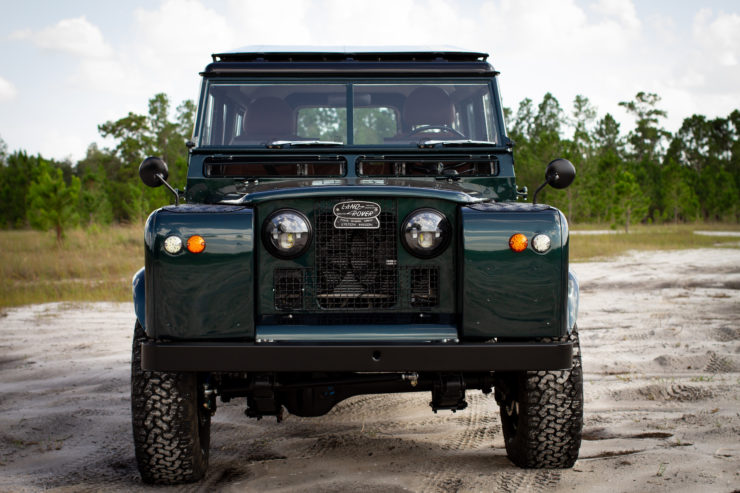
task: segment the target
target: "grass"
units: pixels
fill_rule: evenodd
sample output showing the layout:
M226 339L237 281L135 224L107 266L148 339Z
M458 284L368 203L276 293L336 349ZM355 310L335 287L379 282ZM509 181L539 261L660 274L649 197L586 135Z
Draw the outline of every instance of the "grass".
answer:
M0 273L4 282L0 284L0 308L46 302L131 301L131 277L144 263L143 225L131 225L72 230L62 245L57 245L53 233L24 230L16 231L0 230ZM739 237L703 236L692 234L696 230L740 231L739 224L701 224L689 225L635 226L630 234L571 235L571 258L577 261L615 257L631 250L664 250L727 246L738 248L740 242ZM597 230L610 228L597 225L575 225L574 230Z
M570 258L574 261L600 260L620 256L631 250L648 251L689 249L719 247L740 247L740 238L736 236L706 236L694 234L694 231L727 231L740 232L740 224L683 224L679 225L639 225L631 226L630 233L626 235L621 229L609 234L570 235ZM610 230L609 226L589 225L572 225L571 231L589 231Z
M134 273L144 265L143 225L132 225L72 230L67 233L67 237L62 245L57 245L54 234L27 230L0 231L0 250L1 254L0 273L4 281L0 286L0 307L59 301L131 301L131 280Z

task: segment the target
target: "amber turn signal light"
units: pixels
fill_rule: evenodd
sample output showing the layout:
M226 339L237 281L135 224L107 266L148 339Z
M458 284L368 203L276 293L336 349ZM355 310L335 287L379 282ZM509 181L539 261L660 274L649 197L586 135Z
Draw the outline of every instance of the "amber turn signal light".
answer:
M521 252L525 250L528 245L528 239L524 234L518 233L511 236L509 242L509 246L512 251L517 252Z
M200 253L204 251L206 245L205 241L202 236L196 235L192 235L194 236L189 237L187 241L186 247L188 251L195 254Z

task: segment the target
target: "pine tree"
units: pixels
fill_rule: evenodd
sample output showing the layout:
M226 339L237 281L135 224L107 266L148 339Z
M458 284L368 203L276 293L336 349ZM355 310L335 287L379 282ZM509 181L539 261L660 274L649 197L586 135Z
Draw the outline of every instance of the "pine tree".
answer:
M80 181L76 176L72 176L69 184L65 183L61 169L50 166L47 162L41 161L38 178L32 182L28 190L28 201L27 214L30 225L36 229L45 230L53 228L56 234L57 243L61 244L64 238L64 233L66 229L76 224L79 218L77 211L77 205L80 188Z
M642 190L637 180L633 174L626 170L619 170L616 176L616 180L614 185L613 208L615 223L623 223L625 228L625 232L629 234L629 228L630 224L641 221L647 214L649 203Z

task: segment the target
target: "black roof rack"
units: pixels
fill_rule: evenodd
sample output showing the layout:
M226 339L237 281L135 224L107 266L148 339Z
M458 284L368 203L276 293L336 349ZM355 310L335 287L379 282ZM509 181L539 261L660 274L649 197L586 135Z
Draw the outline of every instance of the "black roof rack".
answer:
M329 62L333 61L392 62L444 61L457 62L477 62L486 61L488 53L469 51L448 46L440 47L343 47L339 48L329 47L266 47L254 46L228 52L218 53L212 55L214 62Z
M424 47L340 48L308 47L247 47L236 51L213 54L213 63L208 65L202 75L217 76L234 76L242 74L260 75L277 74L297 74L332 75L339 73L379 76L396 74L461 75L493 75L497 73L487 60L488 53L469 51L448 47L428 48Z

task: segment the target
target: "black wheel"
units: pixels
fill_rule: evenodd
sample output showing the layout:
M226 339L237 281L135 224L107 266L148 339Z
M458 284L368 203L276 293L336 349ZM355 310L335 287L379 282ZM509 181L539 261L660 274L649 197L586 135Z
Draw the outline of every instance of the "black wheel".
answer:
M139 471L144 482L158 484L177 484L197 481L203 477L208 466L211 412L203 406L197 373L180 372L157 372L141 370L141 342L147 339L143 329L137 320L133 339L131 384L132 423L136 458Z
M525 468L571 468L578 458L583 424L583 377L578 333L576 328L572 333L560 340L573 342L573 360L571 370L514 372L502 375L495 391L499 405L507 456L515 465Z

